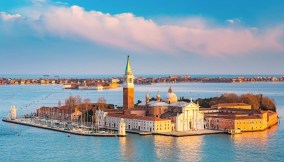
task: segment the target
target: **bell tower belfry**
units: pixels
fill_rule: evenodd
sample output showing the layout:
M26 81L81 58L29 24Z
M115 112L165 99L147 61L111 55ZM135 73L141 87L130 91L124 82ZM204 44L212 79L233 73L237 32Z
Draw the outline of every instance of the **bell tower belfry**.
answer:
M123 108L126 109L130 109L134 108L134 78L130 64L130 60L128 55L127 62L125 72L125 74L123 80Z

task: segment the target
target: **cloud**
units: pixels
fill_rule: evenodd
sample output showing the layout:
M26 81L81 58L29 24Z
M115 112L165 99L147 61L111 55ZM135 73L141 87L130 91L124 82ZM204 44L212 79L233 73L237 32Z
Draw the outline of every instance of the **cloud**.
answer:
M158 23L150 19L146 19L142 17L138 17L130 13L124 13L113 15L96 11L87 11L78 6L65 7L63 6L52 6L43 10L31 10L34 12L25 12L25 16L36 31L42 34L49 34L66 39L84 39L101 45L125 49L129 51L136 51L141 53L152 52L169 54L186 53L206 55L217 56L246 54L259 52L284 51L284 44L280 40L284 33L283 26L265 28L256 30L250 28L242 27L235 28L228 26L210 25L205 18L187 18L182 22L180 18L178 23ZM228 23L235 23L239 20L231 19ZM38 14L36 21L33 16Z
M38 4L43 4L47 3L47 0L32 0L33 3Z
M225 20L228 22L226 23L233 24L237 24L241 23L241 20L236 18L237 19L231 19Z
M65 5L65 6L69 4L66 2L62 2L58 1L54 3L57 3L55 4L61 5Z
M21 18L22 16L19 14L9 14L5 12L0 12L0 16L2 20L6 21L10 21Z

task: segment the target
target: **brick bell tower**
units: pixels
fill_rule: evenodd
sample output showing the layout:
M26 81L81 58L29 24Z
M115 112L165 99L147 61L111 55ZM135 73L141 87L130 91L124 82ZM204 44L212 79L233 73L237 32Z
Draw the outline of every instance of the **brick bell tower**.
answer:
M127 62L125 72L124 78L123 81L123 108L126 109L133 109L134 107L134 77L132 73L132 69L131 69L129 56L128 55Z

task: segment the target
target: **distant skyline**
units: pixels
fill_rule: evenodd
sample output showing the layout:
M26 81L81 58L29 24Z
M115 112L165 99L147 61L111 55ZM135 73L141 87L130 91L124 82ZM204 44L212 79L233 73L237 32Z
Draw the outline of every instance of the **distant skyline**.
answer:
M250 1L240 0L235 2L204 0L200 1L192 0L182 1L159 0L153 1L149 0L141 1L125 0L121 1L77 0L60 1L46 0L10 0L0 2L0 74L89 74L93 75L108 74L123 74L127 55L130 55L131 63L134 74L222 74L284 74L284 1L279 0L269 1Z

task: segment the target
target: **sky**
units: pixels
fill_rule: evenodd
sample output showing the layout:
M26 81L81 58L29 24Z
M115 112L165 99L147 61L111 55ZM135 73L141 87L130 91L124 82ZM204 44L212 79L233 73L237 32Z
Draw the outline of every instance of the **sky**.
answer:
M36 0L0 0L0 74L123 74L127 56L130 55L132 67L134 74L238 74L284 74L284 0L278 0L240 0L236 1L216 0L145 0L141 1L135 0Z

